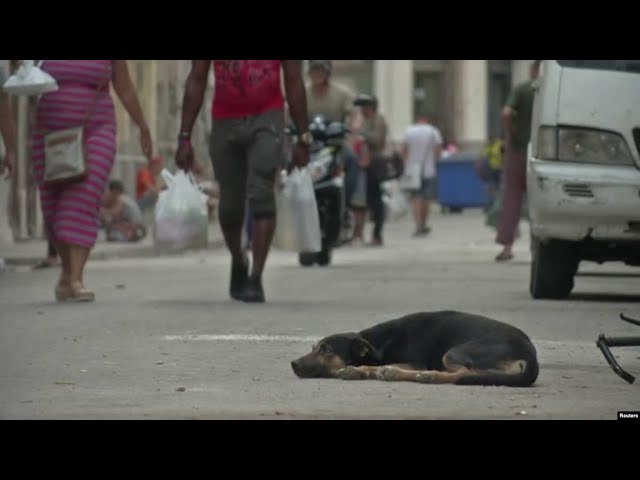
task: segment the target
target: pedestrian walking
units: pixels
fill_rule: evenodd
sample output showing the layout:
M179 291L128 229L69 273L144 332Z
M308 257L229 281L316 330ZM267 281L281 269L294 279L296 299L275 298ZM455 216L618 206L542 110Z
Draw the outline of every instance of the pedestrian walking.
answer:
M46 228L61 258L62 271L54 291L57 301L93 301L96 295L84 285L84 268L97 239L100 203L115 159L116 149L116 120L114 106L110 91L111 86L139 129L141 149L147 158L151 158L152 148L150 133L139 103L134 85L131 80L126 60L45 60L40 67L58 82L58 90L43 94L38 103L32 140L34 175L40 191ZM53 186L44 183L45 161L44 134L82 125L88 159L88 174L81 180Z
M281 71L291 117L299 134L298 141L293 147L294 164L301 166L307 165L312 137L309 131L305 89L299 60L194 60L186 84L182 110L182 120L175 163L184 170L192 169L194 156L190 139L194 122L201 108L210 68L213 62L215 78L215 89L212 110L213 119L210 150L214 172L220 188L219 221L231 259L230 295L233 299L249 302L266 302L262 278L276 223L276 212L274 187L283 159L284 115L285 96L281 87ZM251 275L249 275L249 260L242 246L242 237L247 200L252 213L251 230L252 258Z

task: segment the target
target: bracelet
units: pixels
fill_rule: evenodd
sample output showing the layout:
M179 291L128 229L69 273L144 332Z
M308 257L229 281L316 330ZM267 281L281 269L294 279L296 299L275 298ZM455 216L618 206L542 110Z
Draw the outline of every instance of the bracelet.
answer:
M190 133L185 131L181 131L179 134L178 138L182 140L185 139L190 139L191 135Z

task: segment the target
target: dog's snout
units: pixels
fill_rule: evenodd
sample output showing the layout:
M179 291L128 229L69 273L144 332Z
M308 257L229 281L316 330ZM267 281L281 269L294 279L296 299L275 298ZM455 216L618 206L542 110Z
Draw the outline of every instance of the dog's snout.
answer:
M294 360L291 362L291 366L295 373L296 372L297 372L299 368L299 360Z

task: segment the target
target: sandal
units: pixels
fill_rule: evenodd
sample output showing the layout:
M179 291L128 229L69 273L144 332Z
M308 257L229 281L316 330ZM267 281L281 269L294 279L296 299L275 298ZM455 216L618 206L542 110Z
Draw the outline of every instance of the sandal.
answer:
M58 284L55 291L57 302L93 302L95 299L95 294L91 290L87 289L79 282L75 282L67 285L62 284Z
M69 284L65 283L59 283L56 285L55 292L55 297L57 302L64 302L70 296L71 292L71 288Z
M501 262L508 261L512 259L513 259L513 254L509 253L501 252L500 254L496 256L495 261L497 262Z

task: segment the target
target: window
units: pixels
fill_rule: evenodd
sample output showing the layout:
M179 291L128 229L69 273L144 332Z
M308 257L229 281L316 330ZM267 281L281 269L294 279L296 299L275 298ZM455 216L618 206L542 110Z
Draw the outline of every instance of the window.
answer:
M414 112L415 116L425 116L430 119L432 124L439 125L443 118L444 104L444 98L442 85L443 81L443 74L440 72L415 72L414 77Z

